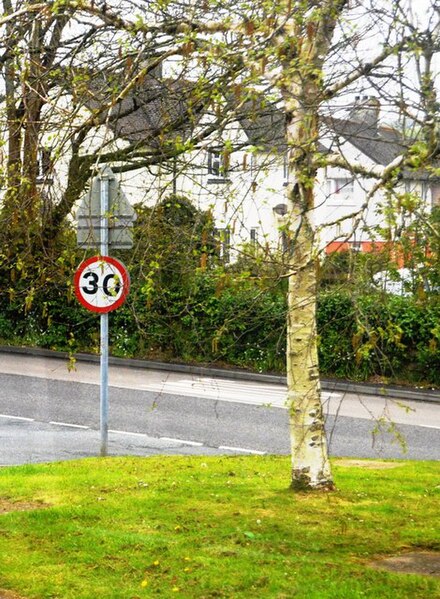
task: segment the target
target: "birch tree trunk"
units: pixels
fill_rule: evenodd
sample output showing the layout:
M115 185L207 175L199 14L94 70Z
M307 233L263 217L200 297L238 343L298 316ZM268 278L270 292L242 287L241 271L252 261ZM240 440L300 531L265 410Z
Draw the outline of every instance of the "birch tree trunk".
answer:
M287 189L289 238L290 249L287 330L287 374L292 464L292 488L299 490L323 489L330 490L334 488L328 454L321 397L317 344L316 312L317 290L317 262L318 250L313 221L315 179L317 174L317 142L319 135L319 109L324 97L322 90L323 64L328 52L337 21L345 5L345 0L326 0L317 6L311 2L310 12L304 11L302 19L290 15L291 26L286 26L284 35L280 40L283 73L281 91L284 99L287 123L286 133L289 150L289 184Z
M292 157L292 173L294 180L288 189L290 231L289 238L290 246L287 330L287 374L292 464L292 488L300 490L316 488L333 489L333 483L328 455L321 398L317 344L316 313L317 287L317 252L313 225L311 218L314 201L313 185L315 173L299 158ZM295 123L288 127L288 138L291 143L298 143L304 130L300 123L306 116L302 116Z
M309 214L305 212L298 216L293 232L293 244L290 263L291 273L289 279L287 327L288 332L287 347L287 372L292 464L292 488L299 490L315 488L332 489L333 484L328 455L321 398L317 346L316 315L316 266L313 228L309 220ZM290 196L291 218L298 212L297 208L305 201L309 204L313 201L313 192L295 184Z

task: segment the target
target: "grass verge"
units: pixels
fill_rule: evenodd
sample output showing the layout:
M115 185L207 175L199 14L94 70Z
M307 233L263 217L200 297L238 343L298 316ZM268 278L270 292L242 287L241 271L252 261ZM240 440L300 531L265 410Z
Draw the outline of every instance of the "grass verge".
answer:
M295 494L288 490L289 462L285 457L204 457L109 458L0 469L0 588L13 590L28 599L135 599L148 597L231 598L324 599L440 597L440 578L382 571L367 566L374 558L420 548L440 550L439 465L433 462L397 462L381 464L334 460L334 470L338 491L326 494Z

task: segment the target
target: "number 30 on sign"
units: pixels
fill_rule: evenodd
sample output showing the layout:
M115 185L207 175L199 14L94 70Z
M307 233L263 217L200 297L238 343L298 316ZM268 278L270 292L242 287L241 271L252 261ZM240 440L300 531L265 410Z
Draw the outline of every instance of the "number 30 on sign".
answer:
M130 281L128 273L124 265L119 261L111 257L105 256L95 256L84 261L79 267L75 274L74 279L75 294L79 302L87 309L94 312L105 313L115 310L123 304L129 292Z

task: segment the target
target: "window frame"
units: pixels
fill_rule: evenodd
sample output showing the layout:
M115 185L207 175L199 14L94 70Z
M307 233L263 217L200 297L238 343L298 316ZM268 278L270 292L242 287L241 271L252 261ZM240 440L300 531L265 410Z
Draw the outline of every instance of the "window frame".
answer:
M225 157L223 151L219 149L210 148L207 152L208 152L208 183L225 183L229 182L228 175L228 170L225 164Z
M344 177L329 177L327 180L327 192L329 196L334 196L341 195L352 196L354 191L354 177Z
M37 162L37 166L38 170L36 183L40 185L43 184L49 184L53 183L52 171L53 165L52 152L52 148L42 147L38 151Z
M219 259L226 263L230 262L231 236L231 231L230 227L220 227L215 229L215 236L217 240L218 255Z

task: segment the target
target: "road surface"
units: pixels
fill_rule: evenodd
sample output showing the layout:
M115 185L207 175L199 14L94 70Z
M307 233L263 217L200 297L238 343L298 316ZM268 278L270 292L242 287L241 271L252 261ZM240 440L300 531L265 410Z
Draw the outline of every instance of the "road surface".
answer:
M109 455L198 454L287 454L289 450L288 421L285 400L286 391L284 385L203 377L186 374L113 366L110 370ZM79 362L75 371L69 371L64 359L0 353L0 465L59 460L98 455L100 446L99 429L99 365ZM333 456L427 459L440 459L440 405L416 401L395 401L390 398L336 393L323 393L330 452Z

